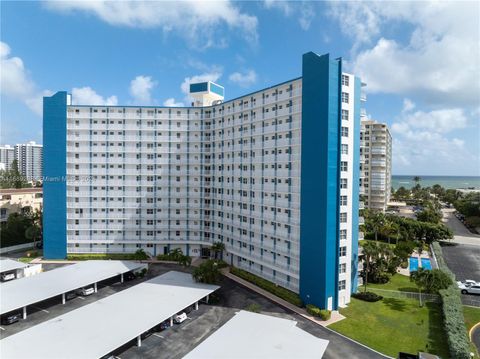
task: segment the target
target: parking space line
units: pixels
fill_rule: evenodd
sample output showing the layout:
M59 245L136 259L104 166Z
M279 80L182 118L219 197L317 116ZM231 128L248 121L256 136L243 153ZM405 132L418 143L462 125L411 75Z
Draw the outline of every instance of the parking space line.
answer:
M32 307L42 311L48 314L50 312L46 310L37 306L32 306Z
M164 339L164 337L158 334L154 333L153 334L153 335L162 339Z
M85 300L85 298L80 296L76 297L83 300Z
M6 330L2 327L0 327L0 330Z

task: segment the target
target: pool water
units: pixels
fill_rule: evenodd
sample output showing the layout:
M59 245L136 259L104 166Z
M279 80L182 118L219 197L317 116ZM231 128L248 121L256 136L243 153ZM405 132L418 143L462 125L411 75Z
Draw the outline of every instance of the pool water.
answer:
M418 270L419 262L418 258L414 257L410 257L410 264L409 266L410 272L416 271Z
M421 258L421 260L422 268L426 270L431 270L432 268L431 264L431 260L426 258Z

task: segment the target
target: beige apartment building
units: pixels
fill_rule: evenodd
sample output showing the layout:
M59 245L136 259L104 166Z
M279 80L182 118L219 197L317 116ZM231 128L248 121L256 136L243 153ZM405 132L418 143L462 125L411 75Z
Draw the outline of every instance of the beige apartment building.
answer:
M29 211L34 211L42 208L43 202L43 188L23 188L21 189L0 189L0 222L6 222L10 213L17 213Z

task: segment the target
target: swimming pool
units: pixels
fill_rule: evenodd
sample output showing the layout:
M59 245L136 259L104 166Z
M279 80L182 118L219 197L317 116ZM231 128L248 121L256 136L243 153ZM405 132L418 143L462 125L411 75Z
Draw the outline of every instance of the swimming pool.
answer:
M431 264L431 260L426 258L421 258L421 264L423 269L427 270L431 270L432 268Z
M410 261L409 268L410 272L417 271L418 271L419 261L417 257L410 257Z

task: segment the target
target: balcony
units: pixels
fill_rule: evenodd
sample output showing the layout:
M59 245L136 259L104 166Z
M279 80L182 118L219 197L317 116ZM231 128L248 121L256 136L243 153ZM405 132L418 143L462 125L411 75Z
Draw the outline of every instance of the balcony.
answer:
M364 225L365 223L364 217L360 216L359 219L359 225Z

